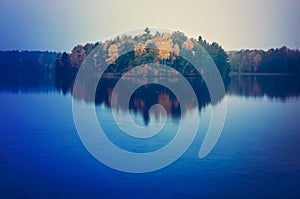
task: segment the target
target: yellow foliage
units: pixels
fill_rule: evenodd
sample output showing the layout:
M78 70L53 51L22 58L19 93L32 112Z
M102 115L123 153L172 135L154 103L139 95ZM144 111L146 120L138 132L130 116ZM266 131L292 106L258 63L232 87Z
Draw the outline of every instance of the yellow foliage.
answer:
M163 36L164 41L165 40L169 40L171 38L171 34L169 33L165 33Z
M110 43L110 41L108 40L106 40L103 45L103 48L101 49L106 50L107 49Z
M164 59L168 59L170 56L170 54L172 50L172 41L173 40L169 39L165 41L164 40L160 41L158 41L157 40L156 45L159 51L158 54L158 58L164 60Z
M194 45L192 41L188 39L182 44L182 47L187 50L192 50L194 47Z
M109 58L107 59L106 60L107 63L111 64L115 63L115 62L118 57L118 45L116 44L112 45L111 45L108 50L108 54Z
M172 50L172 51L174 55L175 56L179 56L180 52L180 50L178 44L175 44Z
M139 56L146 52L145 47L145 45L144 44L140 42L140 43L137 44L134 49L135 51L135 55L138 56Z

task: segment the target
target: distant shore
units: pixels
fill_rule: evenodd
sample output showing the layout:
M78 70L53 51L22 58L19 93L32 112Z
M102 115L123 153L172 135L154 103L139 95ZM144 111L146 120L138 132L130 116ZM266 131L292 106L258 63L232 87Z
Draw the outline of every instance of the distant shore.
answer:
M229 77L236 76L300 76L300 73L246 73L240 72L242 73L236 72L230 72L229 75ZM130 77L167 77L177 77L180 75L173 75L175 74L169 75L150 75L144 74L132 75L128 75L128 74L125 76ZM125 74L120 73L116 73L106 72L108 73L103 73L102 77L109 77L107 78L114 77L121 77ZM201 75L196 75L197 74L193 75L185 75L185 77L201 77Z
M230 78L232 76L300 76L300 73L251 73L235 72L230 72L229 74Z
M240 76L300 76L300 73L247 73L231 72L230 74L229 72L229 77ZM175 78L179 76L179 74L165 75L152 75L144 74L130 75L126 74L126 77L130 78L134 77L135 78L145 78L143 77L159 78L166 77ZM107 72L102 74L102 77L107 78L119 78L123 76L125 74L121 73L115 73ZM201 75L196 75L196 74L194 75L185 75L185 77L192 78L201 77Z

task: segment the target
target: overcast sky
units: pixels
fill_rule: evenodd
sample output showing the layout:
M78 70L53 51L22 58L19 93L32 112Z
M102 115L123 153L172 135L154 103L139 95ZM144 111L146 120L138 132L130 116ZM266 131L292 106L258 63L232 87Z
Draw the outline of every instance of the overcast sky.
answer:
M197 38L199 34L209 42L215 41L219 43L227 50L252 48L266 49L286 45L292 48L300 48L300 0L189 0L108 0L81 0L0 0L0 50L39 50L62 51L70 51L74 45L98 41L126 31L138 28L150 27L184 31L186 35Z

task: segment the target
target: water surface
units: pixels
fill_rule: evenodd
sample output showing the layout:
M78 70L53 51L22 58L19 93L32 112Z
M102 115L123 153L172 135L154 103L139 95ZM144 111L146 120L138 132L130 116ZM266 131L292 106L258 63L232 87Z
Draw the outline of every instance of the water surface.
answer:
M152 140L141 142L135 139L129 139L121 134L112 117L109 99L111 88L114 84L114 80L106 81L106 85L97 91L96 106L97 114L99 121L104 127L109 138L120 147L135 152L153 151L168 143L173 137L178 124L181 119L188 120L198 114L200 118L200 125L196 138L189 149L182 157L166 168L154 172L141 174L129 174L114 170L97 161L86 149L80 140L74 124L72 112L72 99L81 100L88 106L95 105L84 98L72 95L67 86L63 93L61 88L49 83L45 89L41 86L36 89L20 86L16 87L2 86L0 94L0 176L0 188L1 198L202 198L300 198L300 159L298 153L300 149L300 90L299 77L255 77L233 77L226 87L228 92L221 100L227 100L227 115L223 131L219 140L211 152L203 159L198 159L198 153L207 129L214 104L210 104L209 99L198 82L199 80L193 80L198 90L197 95L200 106L196 106L191 102L183 112L178 111L176 103L176 97L167 89L161 87L149 86L140 88L131 99L130 108L130 114L136 123L150 129L149 120L156 117L154 124L160 124L161 120L166 119L166 123L162 132ZM159 101L167 107L167 118L161 118L159 114L153 117L149 117L148 108ZM150 99L144 92L155 92ZM124 114L120 105L120 117Z

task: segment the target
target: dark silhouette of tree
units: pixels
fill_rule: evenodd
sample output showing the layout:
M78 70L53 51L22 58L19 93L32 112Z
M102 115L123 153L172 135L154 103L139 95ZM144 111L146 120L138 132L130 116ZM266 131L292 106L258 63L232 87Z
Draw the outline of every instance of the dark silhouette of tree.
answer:
M285 45L284 47L275 49L271 49L267 51L259 50L243 50L235 52L230 52L229 57L232 71L242 73L248 72L249 73L283 73L296 74L300 73L300 51L296 50L288 49Z
M146 40L150 39L150 34L151 32L149 28L147 26L144 31L144 33L145 31L144 36Z

